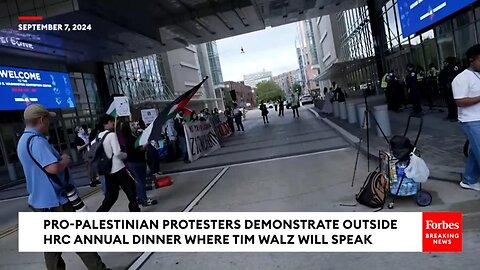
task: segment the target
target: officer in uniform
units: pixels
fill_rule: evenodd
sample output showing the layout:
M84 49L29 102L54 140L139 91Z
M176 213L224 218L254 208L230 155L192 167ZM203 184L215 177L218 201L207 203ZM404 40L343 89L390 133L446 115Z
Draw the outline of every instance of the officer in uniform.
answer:
M456 64L456 59L453 57L448 57L444 63L444 67L439 74L439 83L441 91L448 109L448 116L443 120L454 122L458 122L458 108L455 102L453 95L452 86L452 82L456 76L460 73L460 69Z
M408 63L407 68L407 75L405 80L407 88L408 87L410 100L413 106L413 116L422 116L421 97L421 95L418 86L418 77L413 65Z

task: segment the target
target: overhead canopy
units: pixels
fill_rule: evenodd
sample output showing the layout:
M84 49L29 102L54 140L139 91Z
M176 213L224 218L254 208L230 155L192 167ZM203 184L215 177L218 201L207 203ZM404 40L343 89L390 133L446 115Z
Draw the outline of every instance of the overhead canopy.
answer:
M131 58L184 47L189 44L198 44L290 23L327 14L331 14L365 4L365 0L222 0L63 0L5 0L0 2L0 29L4 30L0 35L0 52L8 53L7 47L43 54L64 59L72 64L88 61L112 61ZM18 29L18 15L39 15L45 18L41 23L68 23L91 24L93 30L81 32L31 32L32 36L25 37L26 32L15 32L7 29Z

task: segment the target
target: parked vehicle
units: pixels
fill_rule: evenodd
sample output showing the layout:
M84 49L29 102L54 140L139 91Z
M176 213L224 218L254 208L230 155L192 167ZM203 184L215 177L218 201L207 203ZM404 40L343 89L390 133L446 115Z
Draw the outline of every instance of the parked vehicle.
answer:
M309 104L313 104L313 100L312 96L308 95L303 95L305 96L301 97L301 101L300 99L302 105Z

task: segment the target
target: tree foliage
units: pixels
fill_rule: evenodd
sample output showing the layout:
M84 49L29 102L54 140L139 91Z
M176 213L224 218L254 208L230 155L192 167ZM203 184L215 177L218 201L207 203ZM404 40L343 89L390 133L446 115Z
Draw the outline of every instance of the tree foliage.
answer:
M280 99L283 97L283 93L279 85L274 82L275 81L269 80L271 81L266 81L258 83L256 87L257 87L257 91L256 92L258 101L275 101Z

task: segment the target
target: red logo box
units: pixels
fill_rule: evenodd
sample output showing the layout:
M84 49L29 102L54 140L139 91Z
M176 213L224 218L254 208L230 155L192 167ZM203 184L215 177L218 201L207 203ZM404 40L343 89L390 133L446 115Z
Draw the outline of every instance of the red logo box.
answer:
M462 252L462 212L423 212L423 228L422 232L423 242L423 252Z

